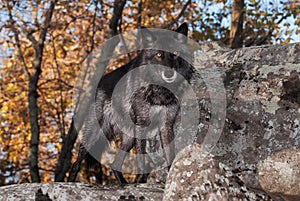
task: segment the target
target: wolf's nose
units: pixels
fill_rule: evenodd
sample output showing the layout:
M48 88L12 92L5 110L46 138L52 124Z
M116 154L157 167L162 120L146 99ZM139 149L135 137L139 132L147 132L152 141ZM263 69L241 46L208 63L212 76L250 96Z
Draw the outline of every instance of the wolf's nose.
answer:
M171 69L169 70L170 69L163 71L162 74L162 78L165 82L170 83L174 82L177 77L177 72Z
M174 74L175 71L171 69L168 69L164 71L164 73L165 77L170 78L175 75Z

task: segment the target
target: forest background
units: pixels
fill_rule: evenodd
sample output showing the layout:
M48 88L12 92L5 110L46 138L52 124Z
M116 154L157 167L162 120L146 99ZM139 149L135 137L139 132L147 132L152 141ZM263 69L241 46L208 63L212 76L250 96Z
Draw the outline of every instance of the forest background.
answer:
M287 0L234 0L230 1L218 0L169 0L165 1L155 0L77 0L73 1L65 0L1 0L0 5L0 122L0 185L30 182L66 181L71 164L75 159L79 145L78 136L72 118L74 114L73 89L76 82L76 77L86 58L92 51L111 37L127 31L137 29L142 26L154 28L175 28L183 22L188 22L190 32L188 36L199 44L209 41L219 41L232 48L242 48L252 46L286 44L300 41L300 2ZM82 182L97 182L97 172L87 172L81 171L78 179ZM112 70L131 60L130 56L126 55L110 62L108 70ZM116 182L112 178L110 169L103 167L105 184Z

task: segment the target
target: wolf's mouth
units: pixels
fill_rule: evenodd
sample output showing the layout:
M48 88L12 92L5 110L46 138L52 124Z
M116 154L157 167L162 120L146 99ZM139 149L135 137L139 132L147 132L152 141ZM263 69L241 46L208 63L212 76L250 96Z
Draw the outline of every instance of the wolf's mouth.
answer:
M177 77L177 72L174 70L165 70L167 71L163 71L161 74L162 78L165 82L170 83L174 82Z

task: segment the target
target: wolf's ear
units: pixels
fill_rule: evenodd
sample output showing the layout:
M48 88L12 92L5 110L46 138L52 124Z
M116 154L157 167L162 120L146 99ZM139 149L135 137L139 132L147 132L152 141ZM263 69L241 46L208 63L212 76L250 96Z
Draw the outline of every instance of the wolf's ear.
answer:
M176 38L182 43L186 43L187 41L188 30L188 26L187 23L184 23L180 25L175 31L176 32L180 34L176 34Z
M188 27L187 23L184 23L180 25L175 31L181 34L182 34L187 37L188 33Z
M155 40L156 42L156 37L154 35L150 30L145 27L141 27L141 31L142 41L144 47L148 47L152 45Z

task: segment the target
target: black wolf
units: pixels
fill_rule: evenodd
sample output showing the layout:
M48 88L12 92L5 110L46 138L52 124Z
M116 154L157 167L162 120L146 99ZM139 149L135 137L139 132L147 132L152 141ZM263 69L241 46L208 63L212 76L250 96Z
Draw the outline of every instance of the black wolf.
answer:
M159 84L151 83L142 85L134 90L132 90L132 83L136 83L136 78L132 76L125 82L127 89L131 89L132 93L128 95L128 91L120 91L121 94L116 94L120 101L116 103L118 107L128 109L130 118L136 128L121 128L116 122L124 120L125 117L114 112L112 108L112 98L116 87L118 83L126 74L144 65L149 69L153 69L154 74L148 76L142 69L140 73L142 79L151 76L167 84L176 84L178 87L183 80L190 81L193 73L193 69L189 62L190 54L190 50L187 44L187 38L188 28L185 22L180 27L176 29L173 36L158 36L148 29L144 27L141 31L142 40L145 47L139 53L137 57L130 62L119 68L103 76L98 85L95 97L95 105L94 109L98 125L103 132L102 136L96 136L98 132L91 124L89 131L85 131L83 135L83 144L81 145L77 160L72 166L70 173L69 181L75 181L80 165L83 160L87 160L92 163L97 162L89 153L93 148L102 153L106 146L95 146L100 142L104 145L104 137L109 141L113 141L118 137L121 141L121 148L122 152L117 153L112 166L114 174L120 184L126 184L127 182L120 171L125 157L125 153L135 148L138 155L137 160L137 169L142 171L145 166L145 160L142 154L146 154L147 134L146 129L151 123L153 117L160 117L160 123L156 125L159 132L159 137L154 140L148 140L152 147L162 146L167 164L171 164L174 158L174 148L171 142L174 138L173 125L176 117L180 108L179 98L166 87ZM143 173L138 173L136 180L137 183L145 183L149 174ZM129 97L129 102L121 101L127 98L121 96ZM163 70L158 66L164 66ZM156 115L162 112L163 115Z

